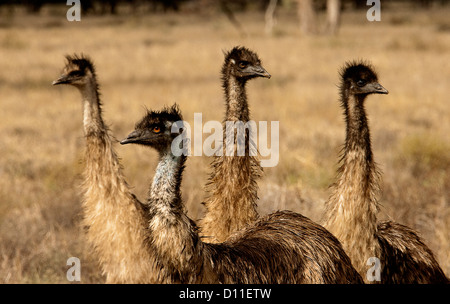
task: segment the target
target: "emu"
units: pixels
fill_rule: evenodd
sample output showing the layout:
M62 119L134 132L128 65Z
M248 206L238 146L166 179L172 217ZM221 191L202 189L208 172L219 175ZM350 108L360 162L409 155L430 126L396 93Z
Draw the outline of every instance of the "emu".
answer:
M173 143L175 138L182 134L182 127L173 128L173 124L183 120L179 108L175 105L160 111L150 111L137 123L135 128L121 144L141 144L155 149L159 155L159 162L149 192L148 204L149 214L148 234L149 242L155 253L158 267L166 270L164 280L183 283L363 283L362 278L353 267L338 240L325 229L299 214L288 211L277 212L263 217L255 223L232 235L227 241L220 243L204 243L199 235L197 226L186 214L181 194L182 174L185 166L186 154L179 152L186 148L185 141L174 152Z
M251 142L248 130L246 130L245 145L245 156L227 156L225 151L230 143L234 146L234 155L236 155L238 137L234 129L233 142L228 142L222 147L223 151L222 156L216 156L211 164L212 171L207 186L209 194L204 203L206 210L205 216L199 222L202 236L209 242L223 242L233 233L254 222L258 217L257 207L258 191L257 181L262 174L262 168L256 156L250 155ZM239 121L245 124L250 120L249 108L246 93L246 84L248 80L259 77L272 77L261 65L261 61L256 53L244 47L235 47L226 54L221 73L226 105L225 118L223 122L224 138L229 138L226 129L226 121L233 122Z
M149 248L145 232L148 220L147 208L131 193L128 185L123 175L121 166L113 145L114 140L102 118L102 109L96 73L93 63L87 56L66 56L67 62L61 76L52 85L68 84L76 87L81 93L84 112L84 132L86 141L82 207L84 213L83 224L87 229L87 239L97 256L107 283L165 283L159 279L160 269L155 269L153 252Z
M364 103L369 94L388 94L387 90L379 84L377 75L370 64L363 62L347 62L341 71L340 98L346 124L346 138L337 179L331 187L332 193L326 204L324 226L339 239L359 273L368 281L366 274L368 267L366 263L369 258L374 257L379 258L381 265L381 282L374 281L371 283L448 283L447 279L431 251L424 243L417 233L408 227L391 221L383 222L378 222L377 217L379 209L378 197L380 190L379 182L381 177L373 156L369 128Z

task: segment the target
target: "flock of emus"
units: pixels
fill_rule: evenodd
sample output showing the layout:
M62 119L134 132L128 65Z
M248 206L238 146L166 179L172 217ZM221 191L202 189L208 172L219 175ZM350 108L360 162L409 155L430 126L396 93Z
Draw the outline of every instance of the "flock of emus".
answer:
M364 103L368 95L389 93L378 83L377 76L369 64L362 62L347 63L341 71L340 100L346 118L346 139L337 179L332 187L333 191L327 203L322 226L299 214L289 211L280 211L260 217L257 212L257 181L262 173L258 158L248 154L248 136L246 156L214 156L208 186L208 196L205 201L206 213L197 226L186 214L180 190L186 159L185 154L175 155L170 147L173 139L180 134L171 132L172 124L183 119L177 106L147 112L135 129L121 144L135 143L152 147L159 153L159 160L146 202L140 202L130 191L113 147L114 140L103 120L99 89L92 60L83 56L67 56L67 63L61 76L53 84L69 84L78 88L82 96L86 145L84 177L84 224L87 228L87 238L97 256L108 283L384 283L449 283L430 250L413 230L396 222L377 222L379 183L380 176L374 161ZM226 53L221 73L226 105L225 121L250 121L246 92L246 81L258 77L271 77L261 65L261 61L255 53L245 47L236 47ZM367 280L368 260L371 256L380 260L380 280Z

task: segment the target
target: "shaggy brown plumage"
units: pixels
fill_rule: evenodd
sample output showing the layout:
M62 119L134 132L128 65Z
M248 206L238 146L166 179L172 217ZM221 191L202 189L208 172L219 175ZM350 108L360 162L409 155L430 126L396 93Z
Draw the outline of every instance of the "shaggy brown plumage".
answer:
M378 78L372 67L368 63L360 62L350 62L345 65L341 72L341 83L340 87L341 101L346 122L346 139L337 180L332 186L333 191L326 204L325 221L324 226L340 240L355 267L367 282L366 274L370 266L366 261L371 257L379 258L381 263L381 283L440 283L448 281L430 249L425 245L416 232L405 226L392 222L377 222L377 216L379 208L378 202L380 174L374 161L368 124L364 106L364 102L368 94L385 94L389 92L378 83Z
M150 112L136 125L136 129L121 144L135 143L150 146L158 151L160 160L149 193L149 239L157 258L158 267L165 269L166 281L185 283L362 283L361 277L352 266L340 243L325 229L299 214L287 211L274 213L262 218L255 223L233 235L225 242L217 244L204 243L198 233L196 225L186 214L182 199L180 188L186 157L173 142L180 135L181 129L176 132L172 131L172 123L183 120L176 106L159 112Z
M245 156L237 156L237 146L238 138L236 130L234 130L233 141L226 142L222 147L223 155L215 157L211 165L212 171L207 187L209 194L204 203L206 210L205 216L199 222L202 235L207 242L223 242L233 233L254 222L259 217L256 210L257 192L257 180L263 172L257 156L249 154L250 147L256 151L254 144L250 139L248 130L246 130L245 145ZM246 93L246 84L248 80L258 77L271 77L261 65L261 61L255 53L244 47L235 47L226 54L221 73L222 77L222 84L225 96L226 111L223 123L223 133L224 139L229 138L230 133L226 129L226 122L241 122L245 125L250 119L249 108ZM234 147L232 156L226 156L227 146L230 142Z
M89 58L82 56L66 56L67 63L60 77L52 83L55 85L64 84L75 86L81 93L84 112L84 131L86 142L83 192L83 206L84 216L83 223L87 228L87 239L97 255L107 283L151 283L160 282L153 264L155 260L146 240L145 228L147 224L148 213L145 206L141 204L131 192L124 178L119 161L113 146L113 139L108 128L103 121L99 91L94 66Z

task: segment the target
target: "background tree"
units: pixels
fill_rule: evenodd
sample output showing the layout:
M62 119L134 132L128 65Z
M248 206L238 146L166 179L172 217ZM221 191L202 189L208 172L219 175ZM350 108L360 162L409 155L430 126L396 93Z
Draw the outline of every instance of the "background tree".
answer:
M267 6L265 13L265 28L266 34L272 34L273 30L274 25L275 27L276 21L275 16L275 12L278 1L279 0L270 0Z
M307 35L309 34L313 34L317 33L317 29L316 14L313 4L313 0L298 0L298 14L300 21L300 28L303 33Z
M326 32L330 34L337 34L340 23L341 3L341 1L340 0L327 0L327 17Z

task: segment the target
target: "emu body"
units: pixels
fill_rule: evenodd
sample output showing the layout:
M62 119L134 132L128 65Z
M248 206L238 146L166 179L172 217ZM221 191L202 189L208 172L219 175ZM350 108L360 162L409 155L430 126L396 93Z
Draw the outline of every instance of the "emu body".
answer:
M389 93L378 82L378 78L370 65L362 62L353 62L346 64L341 73L341 84L340 89L341 99L346 125L346 138L337 179L332 186L332 193L326 204L325 221L324 226L338 238L361 276L367 281L366 273L369 267L366 263L369 258L374 257L379 258L381 263L381 282L374 281L370 283L444 283L448 281L430 249L425 245L416 232L409 228L394 222L378 222L377 217L379 209L378 197L380 190L379 182L381 177L374 160L368 123L364 105L366 97L370 94L385 94Z
M66 84L74 86L80 91L82 99L84 132L86 141L86 147L84 157L85 165L83 173L83 224L87 229L87 239L97 256L107 283L151 283L160 282L158 278L158 272L154 267L155 260L146 240L145 228L147 224L148 213L145 206L131 193L123 175L120 163L113 146L114 140L102 118L102 112L97 79L94 67L90 59L83 56L67 56L67 64L60 78L54 81L53 85Z
M247 132L245 140L245 156L227 156L225 143L220 149L224 149L223 156L216 156L211 165L212 170L207 187L209 194L204 203L206 210L204 218L200 220L201 233L207 242L223 242L233 233L254 222L258 217L256 206L258 185L257 181L263 173L258 158L249 153L251 143ZM245 124L250 120L249 108L246 93L246 84L248 80L258 77L271 77L261 66L261 61L255 53L243 47L236 47L226 54L221 73L224 92L226 109L225 118L223 122L224 138L231 138L226 133L226 122L232 122L239 121ZM235 152L231 155L236 155L237 140L236 131L235 132L233 145Z
M337 239L326 230L303 216L289 211L277 212L261 218L253 224L232 235L227 241L220 243L204 243L199 235L197 226L186 214L181 196L181 185L186 156L182 153L173 153L171 143L178 134L171 132L171 124L182 119L178 109L174 107L158 112L150 112L137 124L135 130L121 144L133 143L147 145L157 150L159 154L159 161L153 181L150 187L148 200L149 216L148 239L156 255L158 267L166 270L163 277L165 281L185 283L342 283L362 283L362 279L354 268Z

